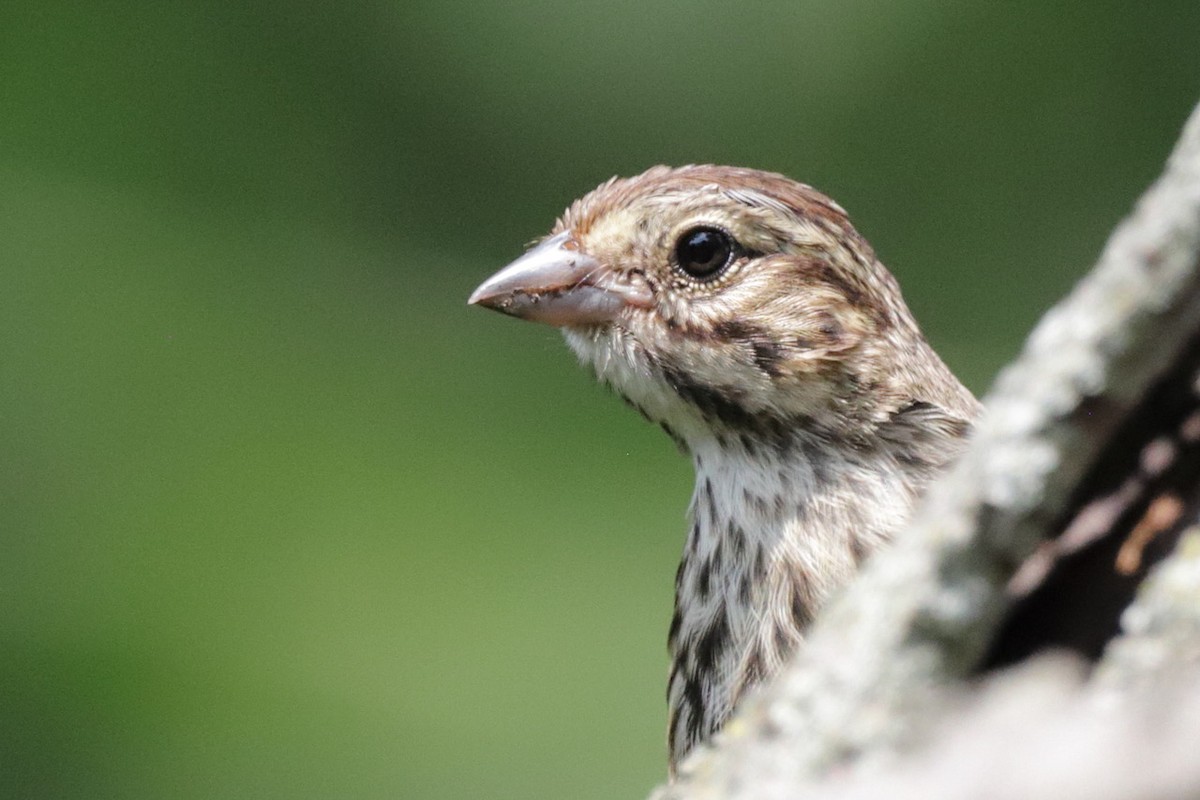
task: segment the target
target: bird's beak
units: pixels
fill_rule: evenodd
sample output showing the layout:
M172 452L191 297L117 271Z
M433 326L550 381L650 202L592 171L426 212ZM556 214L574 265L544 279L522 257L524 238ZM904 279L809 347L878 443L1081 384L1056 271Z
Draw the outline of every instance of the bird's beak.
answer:
M650 307L652 295L640 276L619 274L582 251L570 231L564 231L540 243L480 285L469 298L469 304L477 304L520 318L561 327L610 322L627 307Z

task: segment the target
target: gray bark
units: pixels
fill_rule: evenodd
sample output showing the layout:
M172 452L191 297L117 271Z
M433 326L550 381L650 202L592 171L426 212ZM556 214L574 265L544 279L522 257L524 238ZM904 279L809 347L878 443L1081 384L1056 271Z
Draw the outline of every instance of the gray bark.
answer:
M931 797L1037 798L1042 797L1164 798L1200 796L1200 527L1200 396L1200 108L1196 109L1162 175L1116 229L1093 271L1037 325L1018 360L1002 372L985 402L987 411L965 456L930 492L905 535L869 562L854 583L824 610L792 664L769 685L748 699L712 745L700 748L683 764L676 782L655 792L658 798ZM1045 655L1063 645L1078 655Z

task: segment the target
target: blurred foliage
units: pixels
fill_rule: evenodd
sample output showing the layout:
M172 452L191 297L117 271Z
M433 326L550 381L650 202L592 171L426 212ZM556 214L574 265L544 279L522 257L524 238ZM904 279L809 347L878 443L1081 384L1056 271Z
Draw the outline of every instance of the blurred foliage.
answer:
M547 229L562 206L603 179L658 163L727 162L780 170L838 197L901 280L931 339L972 386L981 391L1041 312L1087 268L1111 227L1156 173L1200 89L1200 3L845 2L677 3L264 2L65 3L6 0L0 14L0 652L0 797L639 797L664 773L665 628L691 470L665 440L593 385L551 331L464 307L469 289Z

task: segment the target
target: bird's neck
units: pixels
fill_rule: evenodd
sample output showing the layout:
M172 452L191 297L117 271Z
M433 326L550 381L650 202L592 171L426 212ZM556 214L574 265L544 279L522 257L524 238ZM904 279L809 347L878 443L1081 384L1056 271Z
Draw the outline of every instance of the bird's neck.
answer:
M690 510L690 530L676 580L676 607L670 635L672 666L669 694L672 716L670 742L673 755L681 755L720 726L743 691L776 670L795 647L810 619L831 593L852 575L862 558L887 539L907 516L921 483L896 464L896 469L880 469L888 454L797 431L784 446L757 446L753 440L727 436L689 443L697 480Z

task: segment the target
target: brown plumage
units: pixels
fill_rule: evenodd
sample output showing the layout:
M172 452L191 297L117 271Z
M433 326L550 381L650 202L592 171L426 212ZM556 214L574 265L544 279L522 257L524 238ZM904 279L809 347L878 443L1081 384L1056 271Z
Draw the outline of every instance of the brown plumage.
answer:
M718 729L745 691L779 669L828 595L847 580L865 556L893 536L926 485L958 451L979 405L929 347L901 297L898 285L836 203L809 187L777 174L730 167L691 166L675 169L656 167L632 179L613 179L571 205L545 240L478 288L470 301L527 319L559 325L579 358L646 418L658 424L693 461L696 473L690 530L676 580L676 608L670 627L669 744L672 767L694 745Z

